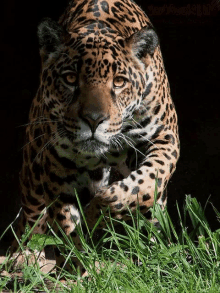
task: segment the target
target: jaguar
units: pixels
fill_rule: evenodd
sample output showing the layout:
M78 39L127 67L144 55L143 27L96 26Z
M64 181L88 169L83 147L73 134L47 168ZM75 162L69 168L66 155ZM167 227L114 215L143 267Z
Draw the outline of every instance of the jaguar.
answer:
M158 36L148 17L133 0L72 0L57 23L47 17L38 25L38 33L42 66L40 77L40 86L32 103L29 115L29 122L26 128L26 142L23 152L23 163L20 176L22 210L17 230L17 239L21 239L27 225L33 228L32 233L46 234L48 223L61 238L70 237L78 250L83 250L78 231L79 225L85 225L79 205L80 202L89 229L93 228L101 214L104 215L97 228L103 228L109 219L109 212L113 219L128 221L131 214L136 212L137 208L151 221L150 209L156 201L163 210L167 202L166 186L175 169L179 154L179 145L177 116L170 92L170 88L161 53ZM56 247L55 251L57 266L63 267L66 262L62 254ZM73 257L73 266L83 268L77 258ZM18 248L18 240L13 241L12 253Z

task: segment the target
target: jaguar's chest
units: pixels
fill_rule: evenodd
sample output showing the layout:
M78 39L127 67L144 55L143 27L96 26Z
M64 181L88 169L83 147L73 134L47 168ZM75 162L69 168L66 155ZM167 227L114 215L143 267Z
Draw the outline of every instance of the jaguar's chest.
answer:
M130 173L130 171L126 163L128 156L128 149L121 150L121 152L111 152L99 158L90 156L83 157L75 154L69 149L64 150L59 147L49 148L49 153L47 153L45 162L49 159L51 163L43 166L45 172L43 175L43 180L51 191L54 192L54 196L56 197L63 194L74 196L76 191L80 199L83 199L86 203L93 197L97 190L107 185L111 182L127 177Z

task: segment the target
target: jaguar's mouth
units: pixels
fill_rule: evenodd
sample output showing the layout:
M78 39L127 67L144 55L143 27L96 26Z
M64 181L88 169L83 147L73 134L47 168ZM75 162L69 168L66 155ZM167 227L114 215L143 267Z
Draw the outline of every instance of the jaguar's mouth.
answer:
M78 142L74 142L74 146L81 152L85 154L96 155L101 155L107 152L110 146L94 138L92 138L90 139L85 140Z
M59 128L60 133L62 129L62 137L65 137L73 144L75 148L79 150L79 152L88 155L88 154L93 155L101 155L105 153L109 150L110 145L103 142L92 135L91 137L85 139L79 140L79 137L77 140L77 136L72 132L71 132L64 127L60 123Z

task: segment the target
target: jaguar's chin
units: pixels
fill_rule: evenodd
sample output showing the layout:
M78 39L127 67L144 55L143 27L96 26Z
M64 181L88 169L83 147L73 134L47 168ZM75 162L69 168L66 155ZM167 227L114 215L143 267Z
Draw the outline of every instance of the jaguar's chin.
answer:
M106 144L95 139L88 139L90 140L83 141L78 144L77 147L80 151L82 153L88 155L94 155L99 156L105 154L109 149L109 145Z

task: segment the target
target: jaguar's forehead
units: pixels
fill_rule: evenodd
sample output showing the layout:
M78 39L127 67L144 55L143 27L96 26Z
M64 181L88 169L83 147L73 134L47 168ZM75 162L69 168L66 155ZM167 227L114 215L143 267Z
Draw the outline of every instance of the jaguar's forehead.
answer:
M101 21L89 21L89 23L85 25L85 23L81 28L80 26L77 30L77 32L80 36L81 34L88 35L92 33L93 33L96 35L102 34L108 36L113 37L116 35L118 35L118 31L108 26L105 22Z
M114 41L115 36L116 36L119 34L117 30L110 28L105 22L101 21L93 21L89 20L87 24L84 23L82 26L78 27L73 27L67 31L74 36L84 37L92 35L99 36L101 35L112 38Z
M95 57L98 50L104 54L111 53L111 50L115 58L122 52L125 53L125 40L119 34L117 31L110 28L104 23L97 22L93 22L89 24L79 28L75 30L69 31L69 39L66 45L70 48L78 52L82 57L86 55L92 53Z
M61 60L63 60L63 65L73 66L75 70L79 71L83 70L85 74L89 77L91 75L98 75L101 77L106 77L106 75L110 73L114 74L116 71L122 73L126 73L126 69L128 58L128 52L126 48L125 41L117 32L106 26L100 26L99 23L93 23L70 33L70 38L66 44L64 51L64 54L61 55Z

